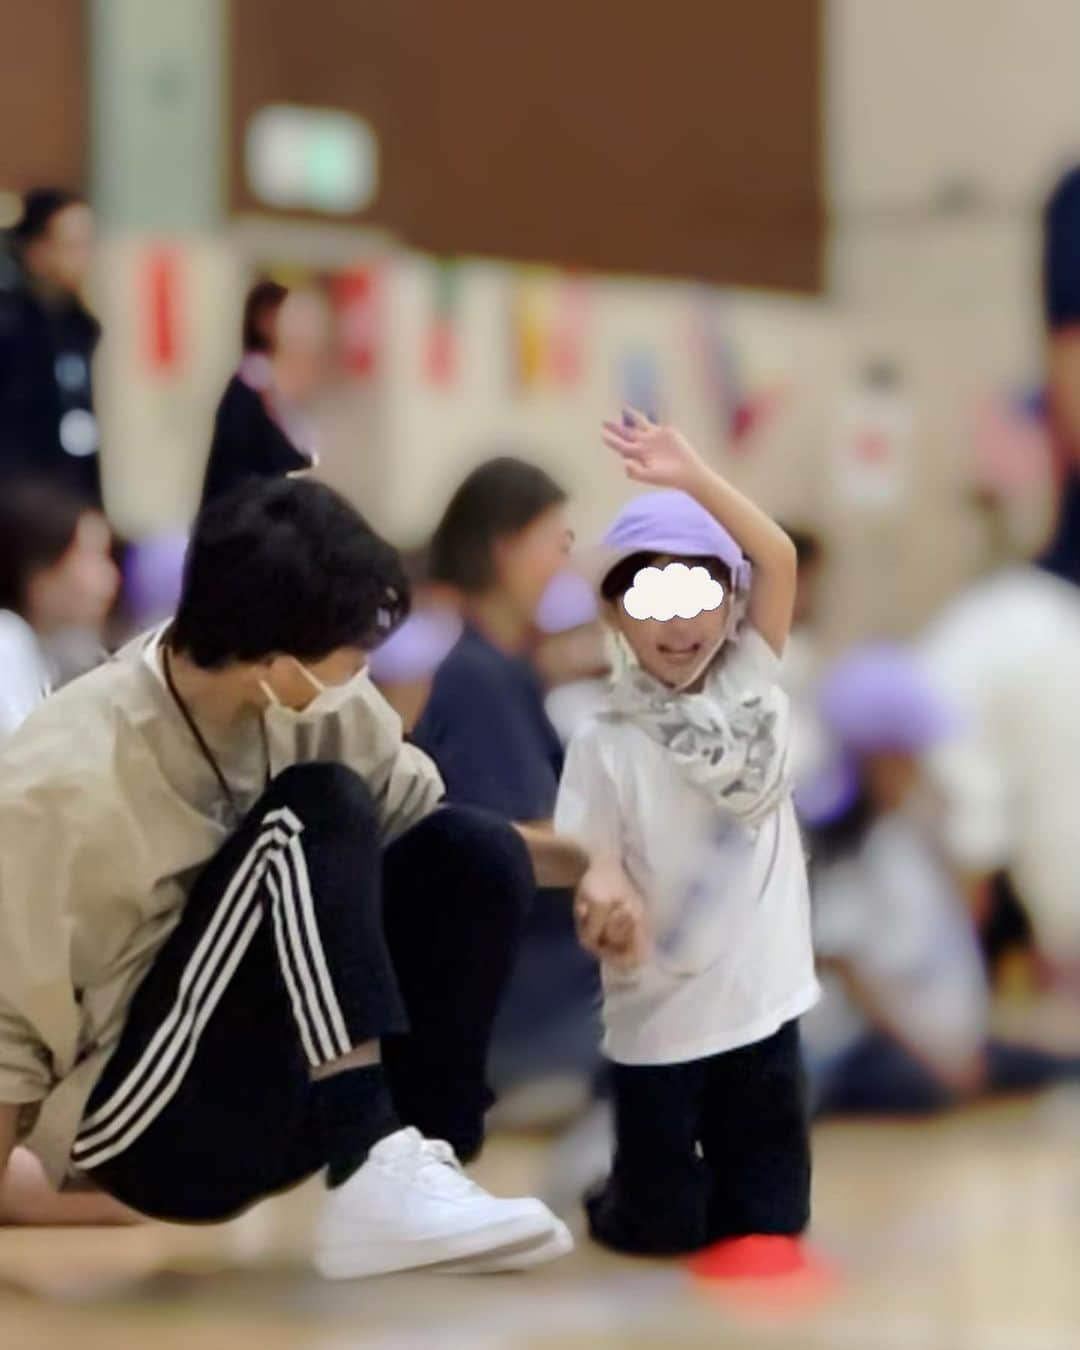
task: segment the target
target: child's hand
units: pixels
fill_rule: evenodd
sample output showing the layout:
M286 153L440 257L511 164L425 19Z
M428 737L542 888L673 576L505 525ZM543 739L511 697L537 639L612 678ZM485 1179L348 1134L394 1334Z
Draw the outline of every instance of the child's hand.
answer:
M675 428L655 425L639 412L628 410L622 424L604 421L602 437L605 444L622 457L627 477L646 484L692 491L699 484L706 467L697 452Z
M575 899L575 915L579 938L585 948L602 960L624 969L631 969L641 964L648 954L649 942L644 902L618 863L598 862L591 866L580 882Z

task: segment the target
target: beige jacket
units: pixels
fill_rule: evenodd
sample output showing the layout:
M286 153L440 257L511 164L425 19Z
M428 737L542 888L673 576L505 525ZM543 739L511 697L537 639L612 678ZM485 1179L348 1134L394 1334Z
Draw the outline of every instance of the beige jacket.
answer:
M193 881L230 832L220 786L146 654L149 639L140 639L97 670L66 686L33 714L0 750L0 1102L25 1105L20 1129L58 1187L70 1176L69 1152L89 1093L118 1039L132 995L176 924ZM402 742L400 719L366 679L354 701L310 728L270 728L271 773L301 761L340 761L360 773L374 793L388 840L431 812L444 788L433 764L419 749ZM246 743L214 748L230 786L245 809L259 796L267 773L261 736L254 725Z

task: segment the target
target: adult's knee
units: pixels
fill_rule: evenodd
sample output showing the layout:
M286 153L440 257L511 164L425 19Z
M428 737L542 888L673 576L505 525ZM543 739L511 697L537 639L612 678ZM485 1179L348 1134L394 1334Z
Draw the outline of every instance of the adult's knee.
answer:
M373 793L363 778L346 765L336 762L308 762L289 766L276 776L268 792L268 808L287 807L295 813L306 829L345 829L354 837L378 835L378 813Z
M486 906L505 915L523 916L533 899L536 889L534 872L525 843L512 824L488 811L464 805L444 805L430 815L406 837L408 847L416 849L415 857L423 860L433 885L444 895L451 889L460 900L474 906Z

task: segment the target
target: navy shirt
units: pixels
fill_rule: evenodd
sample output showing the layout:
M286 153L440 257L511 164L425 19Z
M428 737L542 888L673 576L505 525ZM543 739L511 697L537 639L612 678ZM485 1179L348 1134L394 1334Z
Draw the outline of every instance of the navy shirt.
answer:
M436 673L430 698L411 738L435 760L443 777L448 801L487 808L510 820L528 822L552 818L562 762L562 747L544 709L543 686L527 660L503 653L468 625L458 642Z
M97 508L101 505L100 470L96 442L75 446L62 429L80 422L94 435L91 363L102 331L98 322L73 295L62 297L47 306L34 291L25 275L0 255L0 475L40 476Z
M233 375L216 412L211 448L206 466L201 507L246 481L259 478L278 478L311 467L311 458L295 446L271 415L261 394L238 375Z

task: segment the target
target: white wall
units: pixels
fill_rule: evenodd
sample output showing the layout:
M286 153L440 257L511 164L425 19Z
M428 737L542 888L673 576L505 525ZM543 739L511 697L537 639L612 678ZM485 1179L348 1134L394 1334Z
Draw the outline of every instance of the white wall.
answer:
M1039 255L1039 214L1044 196L1062 167L1080 158L1080 6L1073 0L830 0L827 13L827 178L832 227L829 257L830 293L847 308L883 314L970 314L999 327L1016 363L1037 363L1039 311L1036 283ZM969 207L948 212L946 200L955 187L969 194Z
M571 488L580 537L594 537L628 491L596 440L599 420L617 409L619 354L636 343L657 353L668 411L736 478L779 514L823 526L834 548L838 623L850 630L900 630L917 622L978 563L980 535L966 497L973 407L982 389L1037 378L1041 363L1038 287L1039 217L1043 196L1059 167L1080 152L1080 4L1075 0L830 0L826 38L828 195L831 218L828 301L818 303L742 294L722 298L742 363L755 378L779 373L790 386L785 412L749 458L721 453L710 397L687 334L695 303L692 287L611 277L594 282L586 372L574 388L516 392L508 369L509 313L519 272L493 263L466 263L461 301L461 369L449 389L434 389L423 377L422 354L434 297L430 260L393 252L387 241L333 228L241 225L213 239L191 237L187 318L192 364L173 379L146 380L138 365L137 238L111 238L105 251L99 293L107 330L102 377L110 496L123 527L137 533L185 518L197 490L212 409L235 357L240 296L251 260L270 255L326 269L366 253L393 257L384 298L384 347L377 381L340 387L325 406L326 474L401 542L412 542L429 529L463 471L480 456L504 445L534 454ZM867 360L886 355L904 371L913 420L911 495L889 514L858 518L838 498L828 474L838 415ZM941 203L958 183L968 193L969 209L944 211ZM1032 539L1041 526L1041 507L1027 503L1025 525Z

